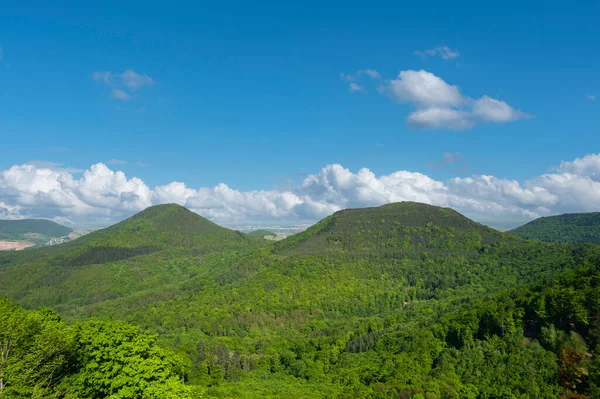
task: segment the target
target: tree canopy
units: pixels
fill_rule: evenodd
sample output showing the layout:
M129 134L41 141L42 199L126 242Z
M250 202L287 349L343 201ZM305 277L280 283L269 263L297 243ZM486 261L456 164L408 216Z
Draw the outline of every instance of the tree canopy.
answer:
M0 258L0 277L2 292L32 310L25 310L4 299L0 331L20 352L1 368L5 397L74 397L89 398L187 397L226 398L557 398L588 398L600 396L600 246L589 244L550 244L525 240L484 227L449 209L408 203L336 213L304 232L276 243L253 238L209 225L209 230L177 226L197 219L182 208L153 209L85 240L80 239L47 252ZM118 239L125 240L121 247L135 252L90 252ZM58 313L40 307L52 305Z

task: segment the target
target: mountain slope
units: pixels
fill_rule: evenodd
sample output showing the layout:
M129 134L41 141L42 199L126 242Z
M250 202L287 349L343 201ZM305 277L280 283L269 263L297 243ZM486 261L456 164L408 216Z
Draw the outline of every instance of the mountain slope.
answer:
M360 210L347 210L328 217L305 232L276 243L241 235L241 241L231 238L238 233L208 223L176 207L154 208L94 235L59 247L60 251L24 264L14 260L0 267L0 291L28 307L51 304L67 319L99 318L126 321L158 336L159 343L189 358L186 381L206 389L206 398L399 398L520 397L557 398L560 391L557 358L566 344L579 348L576 357L596 346L599 337L597 279L585 277L585 296L579 292L580 282L551 288L560 273L589 268L599 263L600 246L551 244L525 240L489 229L451 210L412 202ZM92 248L109 248L117 239L130 244L119 247L126 252L157 245L148 253L103 263L67 265L66 261ZM547 292L538 297L518 297L535 281ZM194 231L206 238L192 243L183 231ZM597 361L595 353L585 360ZM170 243L161 248L160 240Z
M535 220L513 230L508 233L527 239L533 239L545 242L568 243L591 243L600 244L600 212L594 213L565 214L556 216L544 217Z
M214 264L190 279L81 308L75 317L110 317L124 320L160 334L161 343L189 354L192 367L189 380L208 388L208 397L257 398L265 397L346 398L412 397L428 385L449 391L448 395L431 397L467 397L477 389L492 398L494 390L525 393L531 397L557 397L552 355L534 346L520 346L526 337L512 336L505 341L488 343L485 333L503 328L516 333L520 328L519 316L504 308L505 299L491 301L492 316L471 307L480 299L535 281L551 280L556 274L597 260L600 248L574 247L527 241L483 227L450 210L411 203L361 210L343 211L323 220L309 230L257 252L237 255ZM474 367L486 373L485 383L467 376L448 375L438 380L435 364L453 369L449 362L460 362L463 370L472 360L500 353L508 359L494 359L496 370L478 359ZM473 342L490 347L477 354L458 352L462 345ZM394 237L408 238L409 248L395 245ZM516 371L510 375L498 372L504 366ZM456 237L468 237L465 244ZM452 314L457 320L445 322Z
M67 243L50 247L0 255L0 293L18 299L26 306L84 304L127 295L136 291L187 278L202 268L211 253L242 250L262 241L219 226L179 205L159 205L147 209L111 227L97 231Z
M400 202L372 208L350 209L339 211L303 232L287 238L277 245L280 250L289 250L293 253L338 250L434 249L452 250L457 249L468 250L479 249L481 245L510 240L510 238L497 231L472 221L450 208L443 208L415 202Z

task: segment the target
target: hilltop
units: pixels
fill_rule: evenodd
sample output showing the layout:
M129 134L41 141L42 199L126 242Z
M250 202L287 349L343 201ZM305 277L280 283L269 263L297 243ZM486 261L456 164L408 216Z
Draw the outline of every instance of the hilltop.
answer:
M151 207L123 221L105 229L99 230L69 242L50 247L3 254L0 258L0 292L15 298L21 298L21 302L32 306L74 303L84 304L130 294L138 290L184 279L195 273L198 267L202 267L206 257L215 252L223 253L243 249L257 243L257 239L249 237L242 233L219 226L179 205L169 204Z
M510 237L473 221L450 208L445 208L414 202L401 202L371 208L349 209L336 212L303 232L287 238L279 243L279 249L289 249L298 252L306 251L310 252L340 249L345 250L423 249L467 250L478 249L483 245L503 241L510 241Z
M41 219L24 219L20 220L0 220L0 242L7 244L12 241L15 247L42 246L50 244L54 240L67 236L74 231L72 229L49 220Z
M78 240L77 244L92 243L94 247L103 246L134 247L151 246L157 249L169 247L204 247L208 249L214 245L219 249L230 242L247 240L243 233L222 227L195 213L182 206L175 204L163 204L149 207L142 211L112 226L87 235Z
M545 242L566 243L591 243L600 244L600 212L595 213L584 213L566 214L539 218L522 226L508 232L509 233L527 239L532 239Z

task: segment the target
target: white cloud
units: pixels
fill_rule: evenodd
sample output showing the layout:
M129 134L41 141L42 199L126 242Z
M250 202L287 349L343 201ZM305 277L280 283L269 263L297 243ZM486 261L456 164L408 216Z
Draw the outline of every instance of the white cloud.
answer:
M459 107L466 101L457 86L448 85L444 80L427 71L422 70L418 71L408 70L406 71L401 71L396 79L388 80L388 87L391 95L399 102L411 102L423 107Z
M448 108L424 108L411 113L408 118L408 122L410 126L422 128L439 129L444 128L454 130L464 130L472 127L476 124L468 112L461 111Z
M423 51L416 51L415 54L422 57L431 56L439 56L445 60L451 60L459 57L460 55L459 51L450 49L448 46L439 46L434 48Z
M349 91L352 92L364 92L364 88L361 86L353 82L352 81L349 85Z
M193 188L180 181L150 188L139 178L127 178L123 172L115 171L100 163L93 165L78 177L52 164L32 163L17 165L0 172L0 218L42 217L79 224L107 224L112 223L154 204L165 203L179 203L204 216L224 225L245 222L262 222L297 223L317 220L343 208L373 206L400 201L416 201L453 208L478 221L500 227L514 226L537 217L566 212L600 211L600 154L591 154L574 160L562 163L550 173L532 177L524 182L485 175L474 175L464 178L456 177L442 182L421 173L403 170L379 176L366 168L353 172L339 164L327 165L317 173L306 176L300 185L288 189L239 191L222 183L212 187ZM445 163L459 162L465 157L458 153L448 153L442 158Z
M600 182L600 155L596 154L589 154L581 158L578 158L570 162L566 161L561 162L560 166L555 169L559 173L575 175L581 177L586 177L596 182Z
M596 95L586 95L585 97L586 99L591 101L595 101L597 97Z
M389 96L399 102L412 104L416 109L408 115L408 124L413 127L433 129L441 129L462 130L471 128L482 122L490 122L501 123L531 118L534 116L515 109L505 102L485 95L475 100L462 94L458 86L449 84L439 77L425 70L408 70L400 72L396 78L385 81L379 86L378 91Z
M15 205L16 206L12 206L0 201L0 219L6 220L17 219L21 219L22 217L20 213L20 207Z
M505 102L485 95L473 103L473 115L485 121L500 122L507 122L530 117L529 115L514 109Z
M93 73L92 78L97 81L102 81L111 89L110 96L111 98L123 101L129 100L136 91L141 88L147 86L152 86L156 83L151 77L146 74L140 74L130 69L128 69L121 73L115 73L108 71L101 71Z

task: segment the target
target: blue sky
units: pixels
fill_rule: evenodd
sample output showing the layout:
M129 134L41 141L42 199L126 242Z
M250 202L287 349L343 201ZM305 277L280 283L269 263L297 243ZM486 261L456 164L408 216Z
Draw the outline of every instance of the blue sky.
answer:
M594 1L566 2L410 2L357 3L337 2L206 2L104 1L97 9L82 2L25 1L4 5L0 18L0 136L0 171L34 160L59 163L66 167L84 170L99 162L141 179L150 187L180 180L190 187L211 187L222 182L238 190L277 189L331 164L340 164L354 172L366 166L377 176L403 170L420 172L440 181L479 174L523 181L550 171L561 163L599 151L598 126L600 101L591 100L600 94L600 3ZM467 130L419 128L406 121L410 114L423 107L424 103L377 90L398 78L399 72L424 70L459 90L470 102L487 95L531 116L500 123L483 120ZM353 81L340 79L340 73L354 75L365 68L379 71L381 81L364 74ZM445 46L458 54L447 60L437 54L416 54ZM128 70L148 80L130 84L122 82L120 74ZM445 153L460 154L460 162L442 162ZM112 89L122 90L127 99L111 98ZM350 83L359 84L365 92L350 92ZM127 164L109 164L111 159L124 160Z

